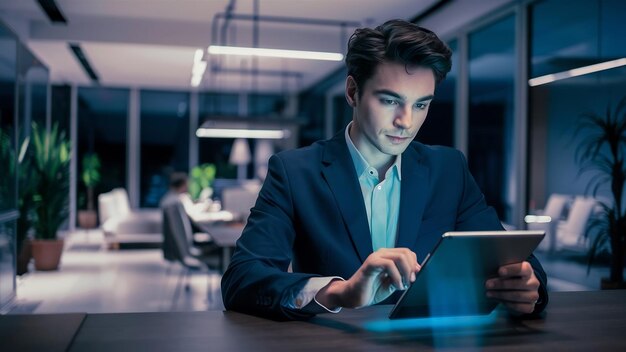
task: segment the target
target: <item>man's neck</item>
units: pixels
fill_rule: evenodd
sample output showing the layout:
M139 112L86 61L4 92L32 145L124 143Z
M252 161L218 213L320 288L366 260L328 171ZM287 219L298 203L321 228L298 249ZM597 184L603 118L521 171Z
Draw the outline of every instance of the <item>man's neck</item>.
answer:
M375 147L367 141L367 137L360 133L354 123L352 123L348 132L349 136L357 150L359 151L369 166L374 168L378 171L379 181L384 180L386 172L394 163L397 157L392 155L385 154L381 152Z

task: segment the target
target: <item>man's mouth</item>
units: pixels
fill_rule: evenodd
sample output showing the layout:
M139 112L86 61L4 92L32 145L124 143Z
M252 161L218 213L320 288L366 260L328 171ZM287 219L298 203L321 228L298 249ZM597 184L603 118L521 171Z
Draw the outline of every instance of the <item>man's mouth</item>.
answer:
M410 138L408 137L403 137L387 135L387 136L393 144L400 144L404 142Z

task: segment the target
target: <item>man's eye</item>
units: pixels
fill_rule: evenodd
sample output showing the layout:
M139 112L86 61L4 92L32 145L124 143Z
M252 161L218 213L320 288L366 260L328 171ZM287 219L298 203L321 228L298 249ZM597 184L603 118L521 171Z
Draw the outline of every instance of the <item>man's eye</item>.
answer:
M380 101L382 104L387 105L396 105L399 103L395 100L391 99L381 98Z
M416 103L414 106L415 109L421 110L425 109L428 105L429 104L423 103Z

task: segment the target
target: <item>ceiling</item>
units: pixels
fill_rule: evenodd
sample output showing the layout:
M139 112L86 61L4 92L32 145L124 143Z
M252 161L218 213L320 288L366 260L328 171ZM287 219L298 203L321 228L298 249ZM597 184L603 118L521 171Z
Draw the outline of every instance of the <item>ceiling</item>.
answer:
M253 46L253 27L251 21L230 20L227 31L221 31L222 21L217 22L221 28L213 32L213 19L216 14L225 12L229 4L234 4L233 13L239 15L254 14L254 0L54 0L69 23L65 25L51 23L36 0L0 0L0 19L8 25L49 69L51 82L83 85L94 85L69 48L69 44L79 44L87 59L98 76L100 85L110 87L133 87L184 90L194 89L190 85L193 60L197 48L205 51L204 59L212 65L219 63L224 69L271 71L290 75L260 75L206 72L198 90L238 92L249 91L268 93L295 93L307 88L344 65L341 62L286 59L258 58L255 63L249 58L230 56L217 57L206 53L207 45L220 43L220 34L226 34L226 45ZM305 18L357 22L364 26L372 26L394 18L411 19L440 3L445 3L440 9L418 23L435 31L444 39L458 28L512 2L506 0L259 0L259 15L300 19ZM279 23L260 21L258 28L258 47L337 52L344 53L347 40L355 27L322 26L299 23Z
M56 0L57 5L68 21L68 25L52 24L35 0L0 0L0 17L20 35L30 48L49 68L52 82L88 85L92 83L70 50L67 43L79 43L88 60L99 77L100 84L105 86L138 87L190 90L191 69L196 49L206 49L212 42L212 22L215 14L225 12L230 0ZM287 59L259 58L256 64L240 57L222 57L221 65L226 68L245 70L253 69L291 72L293 76L273 76L242 74L218 74L207 71L199 88L203 90L283 92L296 92L308 87L343 64L339 62ZM374 25L393 18L411 19L439 1L437 0L392 0L378 1L348 0L260 0L259 11L260 16L273 16L351 21L358 22L365 26ZM355 27L348 27L343 33L340 27L298 24L278 24L261 20L259 24L258 46L272 48L340 52L345 51L345 43ZM253 29L251 21L230 21L228 27L227 45L253 46ZM253 0L234 1L234 14L253 14ZM205 53L211 63L216 63L215 58Z

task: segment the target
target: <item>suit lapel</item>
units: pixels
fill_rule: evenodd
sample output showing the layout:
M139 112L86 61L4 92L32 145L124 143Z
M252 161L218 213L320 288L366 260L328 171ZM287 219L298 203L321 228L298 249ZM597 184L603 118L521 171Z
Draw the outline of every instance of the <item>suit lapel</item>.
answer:
M410 145L402 155L402 174L400 204L396 247L403 247L412 248L416 241L426 203L426 196L428 193L428 169L421 160L421 158L417 150Z
M373 250L365 206L363 202L363 198L352 159L349 153L344 137L344 130L327 142L324 151L322 172L334 196L341 213L344 222L347 228L353 244L362 262L371 254Z

